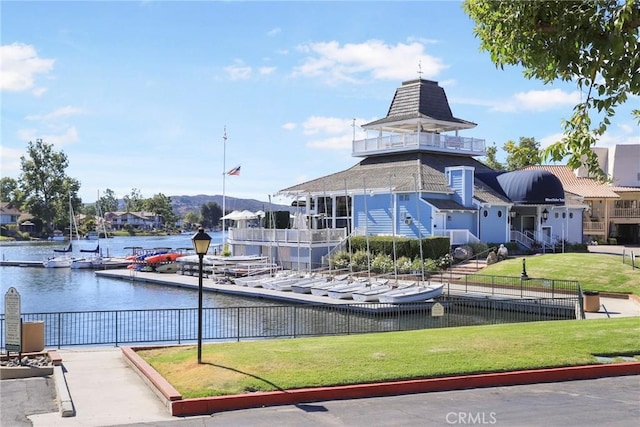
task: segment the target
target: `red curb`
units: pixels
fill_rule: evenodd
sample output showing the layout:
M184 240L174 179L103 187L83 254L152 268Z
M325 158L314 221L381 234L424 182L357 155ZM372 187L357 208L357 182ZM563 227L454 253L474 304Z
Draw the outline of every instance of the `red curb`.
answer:
M490 373L426 379L329 387L324 387L268 392L249 393L240 395L220 396L203 398L183 399L179 392L152 368L149 364L136 354L137 350L150 349L159 347L121 347L123 355L149 385L155 388L154 392L165 399L172 416L185 416L206 415L224 411L319 401L349 399L466 389L554 382L640 374L640 362L632 362L540 369L510 372Z
M143 359L136 354L137 350L130 347L121 347L121 349L123 356L135 369L140 376L147 381L149 385L153 386L160 396L170 402L182 399L181 394L163 377ZM146 349L141 347L137 349L140 350Z
M306 402L360 398L476 388L517 385L584 379L640 374L640 361L602 365L594 365L484 374L417 380L332 387L327 387L227 396L178 400L171 402L171 415L176 416L189 416L211 414L217 412L258 407L301 403Z

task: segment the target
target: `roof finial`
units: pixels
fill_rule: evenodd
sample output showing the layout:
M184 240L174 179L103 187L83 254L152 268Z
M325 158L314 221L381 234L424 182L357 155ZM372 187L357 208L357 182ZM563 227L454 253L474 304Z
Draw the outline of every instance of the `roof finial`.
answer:
M419 80L421 80L422 74L421 64L421 60L419 60L418 68L419 68L418 72L419 78Z

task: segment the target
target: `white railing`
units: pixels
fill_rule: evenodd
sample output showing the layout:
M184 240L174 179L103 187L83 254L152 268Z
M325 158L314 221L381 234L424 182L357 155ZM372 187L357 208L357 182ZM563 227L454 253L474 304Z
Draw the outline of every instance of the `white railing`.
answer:
M361 156L373 154L378 154L411 150L424 150L431 151L452 152L468 154L475 156L482 156L486 155L485 146L485 140L451 135L416 132L417 133L383 135L373 138L369 138L362 140L353 141L352 150L352 156Z
M480 243L480 239L468 230L462 229L444 229L442 230L434 230L433 236L445 237L449 237L450 241L450 245L460 245L472 243Z
M340 242L345 239L347 232L345 228L337 229L277 229L255 228L231 228L229 231L229 240L236 243L241 242L276 243L302 243L306 244L321 243L333 243Z
M510 240L518 243L529 249L532 248L533 245L535 241L533 238L519 231L515 230L511 230L510 235Z

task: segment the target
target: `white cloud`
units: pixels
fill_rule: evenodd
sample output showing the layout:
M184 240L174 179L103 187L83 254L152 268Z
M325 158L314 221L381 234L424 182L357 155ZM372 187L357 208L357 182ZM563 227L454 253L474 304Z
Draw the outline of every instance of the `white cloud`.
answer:
M515 94L509 99L493 103L492 110L503 112L528 111L544 111L556 108L574 105L580 102L580 91L566 92L560 89L552 89L550 90L534 90L526 92L520 92Z
M351 133L353 120L351 119L347 119L331 117L311 116L302 124L304 134L308 135L322 133L328 134Z
M34 121L46 121L85 113L83 110L75 107L70 106L66 106L57 109L49 113L40 115L30 115L26 117L27 120Z
M337 150L350 150L352 145L354 128L353 129L354 119L350 119L331 117L311 116L301 124L304 135L313 135L317 138L306 143L307 147L313 148ZM367 122L363 119L355 119L356 127L356 132L360 131L359 124Z
M294 123L290 122L289 123L285 123L282 127L283 129L288 130L293 130L298 126Z
M378 40L370 40L360 44L350 43L342 45L336 41L304 44L298 47L300 51L309 55L301 66L294 68L293 76L320 77L329 82L338 82L342 81L355 83L366 77L383 80L403 80L413 77L417 77L418 67L420 67L422 77L433 78L446 68L441 59L424 53L424 42L397 43L394 47Z
M274 36L282 32L281 28L274 28L270 30L267 33L268 36Z
M262 75L268 75L273 73L278 68L274 67L260 67L258 70L259 74Z
M78 142L79 139L77 130L73 125L64 130L56 133L50 133L46 134L36 129L24 129L18 132L19 139L26 141L34 141L39 138L42 138L43 142L59 147L72 144Z
M235 60L236 64L225 67L224 69L232 80L245 80L250 78L252 73L252 68L246 65L240 60Z
M33 46L20 43L13 43L13 44L0 46L0 74L3 76L0 80L0 91L23 91L34 89L37 96L43 93L42 88L35 88L35 76L38 74L45 74L52 70L55 61L52 59L44 59L38 57L36 50Z

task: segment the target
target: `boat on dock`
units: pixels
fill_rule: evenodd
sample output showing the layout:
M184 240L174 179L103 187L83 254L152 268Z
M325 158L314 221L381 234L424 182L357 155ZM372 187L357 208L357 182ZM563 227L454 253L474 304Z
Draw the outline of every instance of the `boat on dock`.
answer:
M396 289L380 294L378 297L379 302L384 303L407 303L424 301L435 298L441 295L445 285L444 282L432 285L424 286L410 286L400 289Z

